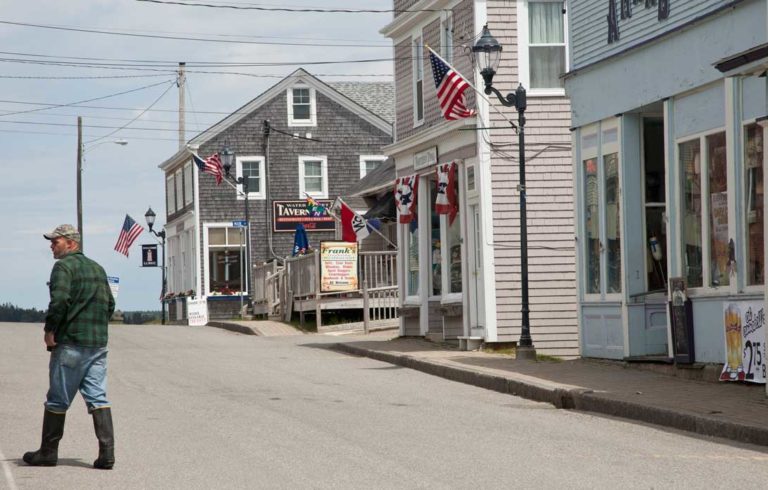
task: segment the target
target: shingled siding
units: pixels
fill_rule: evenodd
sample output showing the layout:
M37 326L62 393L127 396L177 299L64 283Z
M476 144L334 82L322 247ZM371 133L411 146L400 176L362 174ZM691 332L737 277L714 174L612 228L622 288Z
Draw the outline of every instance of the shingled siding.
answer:
M424 60L423 98L424 102L424 123L414 127L414 105L413 60L412 39L408 38L395 45L396 115L396 140L400 141L425 131L445 122L440 109L433 75L429 60L429 52L425 47L423 56ZM454 8L454 67L465 77L472 81L474 71L471 59L460 44L466 43L471 44L474 36L473 27L473 0L464 0ZM423 43L438 51L441 43L440 36L440 19L436 18L422 28ZM475 95L472 89L465 91L467 107L475 107Z
M301 200L299 182L299 156L328 156L328 196L332 200L360 179L360 155L382 154L381 146L391 143L391 137L317 91L317 127L289 128L287 124L287 93L283 92L242 120L202 146L199 155L207 156L227 145L241 156L263 156L262 124L265 119L275 128L304 136L308 131L318 142L296 139L272 131L270 138L269 172L271 180L270 200ZM227 222L244 218L244 202L236 199L234 189L226 184L216 185L213 176L200 173L200 208L201 222ZM251 264L257 264L272 258L269 248L268 233L271 223L267 223L266 201L250 199L249 204L251 227ZM273 249L279 257L289 256L293 245L293 233L273 233ZM320 240L334 239L334 233L310 232L310 244L316 248ZM201 228L201 244L203 239Z
M413 7L419 0L394 0L394 11L395 9L394 17L397 18L398 16L403 14L403 10L409 9Z
M533 341L537 350L553 355L578 356L578 343L575 264L574 197L571 155L570 112L568 100L563 97L529 97L525 126L530 318ZM497 314L499 341L515 341L519 339L521 314L520 274L519 193L516 188L519 182L518 137L512 130L495 131L490 135L495 146L492 150L492 174ZM503 94L516 88L518 78L516 9L507 1L491 0L488 4L489 28L504 47L502 68L494 81ZM507 126L497 112L490 111L493 127ZM513 110L504 110L507 117L517 122L517 113Z

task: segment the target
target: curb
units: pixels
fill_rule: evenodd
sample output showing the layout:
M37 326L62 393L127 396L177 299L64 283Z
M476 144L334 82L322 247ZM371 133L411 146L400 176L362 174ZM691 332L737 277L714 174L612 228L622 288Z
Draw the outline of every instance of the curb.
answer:
M371 350L342 343L337 343L330 346L335 350L345 353L369 358L412 369L450 380L536 401L549 403L559 409L571 409L639 421L707 436L722 438L744 443L768 446L768 429L718 419L690 412L673 410L649 405L613 399L596 394L592 390L559 386L544 381L536 382L535 378L517 379L464 369L434 361L427 361L403 354L394 354Z
M248 335L259 335L251 328L246 326L233 323L215 321L211 322L209 321L206 326L210 327L214 327L236 332Z

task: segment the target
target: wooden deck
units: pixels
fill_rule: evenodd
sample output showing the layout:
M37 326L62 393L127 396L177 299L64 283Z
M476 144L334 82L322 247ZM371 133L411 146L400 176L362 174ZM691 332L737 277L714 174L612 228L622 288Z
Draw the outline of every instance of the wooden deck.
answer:
M255 267L254 274L253 313L289 321L295 312L299 313L302 324L305 313L314 313L318 332L323 331L322 316L323 312L335 310L362 310L364 330L367 331L373 326L385 324L392 325L398 323L399 294L397 284L397 253L393 251L371 252L361 252L359 256L361 289L338 293L320 293L319 252L315 252L301 256L286 258L282 266L274 262ZM338 325L334 325L333 331L343 329Z

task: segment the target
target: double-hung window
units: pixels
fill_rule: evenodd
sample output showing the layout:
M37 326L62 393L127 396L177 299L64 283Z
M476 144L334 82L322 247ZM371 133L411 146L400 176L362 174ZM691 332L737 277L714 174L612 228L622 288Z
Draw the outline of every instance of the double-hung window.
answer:
M414 102L414 125L418 125L424 122L424 108L423 85L424 70L423 47L423 41L421 35L413 39L413 60Z
M453 22L453 13L450 11L445 11L441 23L441 56L449 63L453 63L453 46L454 42L453 37L453 31L454 27Z
M361 179L374 170L386 160L386 156L380 155L360 155L360 177Z
M293 86L288 91L288 126L316 126L316 98L314 88L303 86Z
M176 191L174 173L169 173L166 177L166 203L167 215L170 216L176 212Z
M249 199L265 199L265 188L266 182L264 157L260 156L237 156L236 161L236 174L238 178L242 177L243 179L247 180L248 194ZM242 184L238 184L238 199L244 199L244 190Z
M299 156L299 162L300 198L304 199L308 195L314 198L327 199L328 195L328 180L327 157L323 156L316 157L314 156Z
M518 0L519 22L518 28L519 34L520 79L524 86L534 93L543 94L562 95L564 91L564 84L561 76L567 69L566 33L567 33L566 17L563 12L565 3L561 0Z

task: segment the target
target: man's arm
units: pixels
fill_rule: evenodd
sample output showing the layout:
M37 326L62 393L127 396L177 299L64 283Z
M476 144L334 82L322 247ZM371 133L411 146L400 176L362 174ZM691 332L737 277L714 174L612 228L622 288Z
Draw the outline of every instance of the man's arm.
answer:
M60 260L54 266L51 275L49 287L50 293L50 299L44 328L46 332L51 332L55 333L66 318L70 303L71 278L70 273Z

